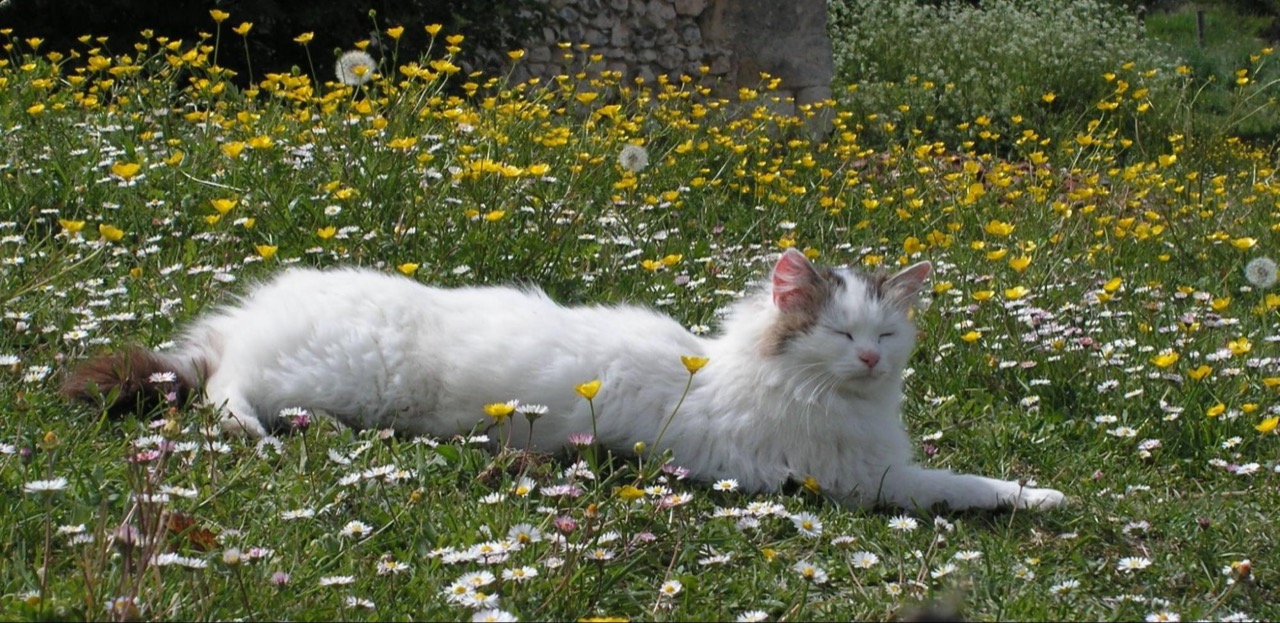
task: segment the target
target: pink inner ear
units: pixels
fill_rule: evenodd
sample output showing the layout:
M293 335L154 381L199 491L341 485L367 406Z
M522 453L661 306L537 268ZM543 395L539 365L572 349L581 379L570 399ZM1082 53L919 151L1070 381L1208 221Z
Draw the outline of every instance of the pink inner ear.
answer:
M793 310L804 304L809 296L813 286L814 273L807 259L804 255L793 249L788 249L780 258L774 268L772 275L772 294L775 305L784 312Z

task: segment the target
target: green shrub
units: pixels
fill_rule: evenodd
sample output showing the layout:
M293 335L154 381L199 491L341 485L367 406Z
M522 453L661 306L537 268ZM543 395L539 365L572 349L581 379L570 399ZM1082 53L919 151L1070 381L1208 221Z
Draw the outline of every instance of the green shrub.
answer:
M853 105L874 113L904 115L903 125L930 128L936 139L959 140L963 135L956 127L983 116L1002 120L1019 113L1035 126L1076 122L1116 89L1116 83L1102 77L1131 63L1139 69L1159 69L1155 75L1143 75L1141 88L1163 92L1171 82L1176 59L1142 40L1136 17L1114 5L1092 0L1041 3L1018 0L987 0L974 7L964 3L925 5L895 0L834 0L831 4L830 28L835 49L838 81L858 84ZM911 110L900 110L905 101Z

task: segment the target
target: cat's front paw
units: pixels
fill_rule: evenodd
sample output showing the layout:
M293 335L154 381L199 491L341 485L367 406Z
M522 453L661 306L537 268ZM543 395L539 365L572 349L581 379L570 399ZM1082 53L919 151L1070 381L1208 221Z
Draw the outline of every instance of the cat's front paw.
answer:
M1020 509L1046 510L1066 505L1066 497L1062 492L1052 489L1023 487L1016 499L1016 507Z
M240 416L227 412L225 412L219 423L224 433L233 436L244 436L254 439L258 439L268 436L268 432L256 418Z

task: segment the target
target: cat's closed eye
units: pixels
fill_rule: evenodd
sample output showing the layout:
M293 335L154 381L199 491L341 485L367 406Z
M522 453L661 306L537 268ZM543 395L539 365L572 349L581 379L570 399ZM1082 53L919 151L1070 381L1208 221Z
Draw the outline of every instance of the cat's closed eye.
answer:
M889 331L891 332L885 332L880 334L878 339L883 340L886 338L890 338L895 336L896 332Z
M840 335L851 341L854 339L852 334L849 332L843 331L836 329L831 330L838 335Z

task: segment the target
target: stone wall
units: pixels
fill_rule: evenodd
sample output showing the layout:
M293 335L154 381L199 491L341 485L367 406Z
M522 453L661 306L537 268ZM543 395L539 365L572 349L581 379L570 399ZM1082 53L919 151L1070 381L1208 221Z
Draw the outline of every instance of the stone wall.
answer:
M598 74L604 70L620 72L628 83L637 79L652 85L660 75L675 81L683 75L691 77L720 97L734 97L740 87L757 88L762 71L780 80L780 91L791 100L780 104L786 108L830 98L830 83L834 74L832 46L826 32L826 0L535 0L543 4L547 21L525 44L526 56L513 68L512 81L520 83L534 76L547 80L557 75ZM505 51L488 51L484 63L492 65L506 63Z

